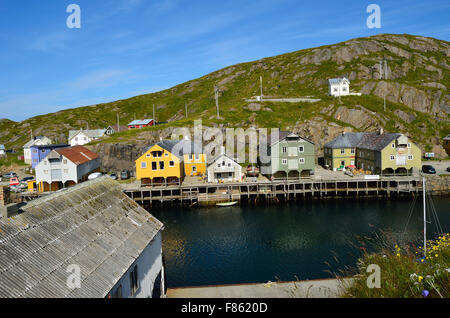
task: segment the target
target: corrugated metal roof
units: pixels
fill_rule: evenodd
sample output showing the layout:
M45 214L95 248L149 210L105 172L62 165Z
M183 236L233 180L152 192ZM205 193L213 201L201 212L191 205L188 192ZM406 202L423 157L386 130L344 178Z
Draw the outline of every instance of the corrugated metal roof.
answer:
M142 125L146 125L150 124L153 120L154 119L146 119L144 120L135 120L128 124L128 126Z
M358 144L358 148L366 149L371 150L380 151L402 135L403 134L393 133L385 133L381 134L377 133L365 133L363 137L359 143Z
M144 149L144 153L145 153L156 145L157 145L164 149L168 151L182 160L184 154L200 154L204 153L201 145L192 141L188 140L164 140L158 143L153 144Z
M345 77L341 78L333 78L328 80L330 84L335 85L337 85L346 81L346 82L350 83L350 81Z
M98 129L94 130L73 130L69 131L69 140L73 139L75 136L81 132L90 138L99 138L105 136L106 132L106 129Z
M97 154L82 146L75 146L73 147L56 149L53 151L55 151L59 154L65 157L69 160L77 165L80 165L89 161L99 158Z
M356 148L358 144L361 140L363 137L364 133L344 133L346 134L342 134L337 137L332 141L324 145L325 148L339 149L346 148Z
M31 202L21 208L23 213L10 219L0 218L0 297L60 298L65 297L88 298L102 298L106 296L164 225L124 194L119 184L107 177L102 177L79 185L63 192L50 195ZM80 265L82 280L80 289L71 290L67 286L67 267L73 264Z

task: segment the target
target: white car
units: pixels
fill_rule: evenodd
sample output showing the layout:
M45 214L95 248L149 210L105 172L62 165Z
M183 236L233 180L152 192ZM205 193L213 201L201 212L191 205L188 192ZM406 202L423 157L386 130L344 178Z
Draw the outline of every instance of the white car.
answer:
M103 174L98 172L97 173L93 173L88 176L88 180L93 180L98 178L102 176Z

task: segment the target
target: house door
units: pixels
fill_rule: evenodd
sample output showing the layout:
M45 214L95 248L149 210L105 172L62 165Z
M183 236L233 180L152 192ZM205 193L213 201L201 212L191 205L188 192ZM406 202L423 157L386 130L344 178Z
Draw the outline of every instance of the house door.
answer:
M298 170L298 160L296 159L290 159L288 162L288 166L289 170Z
M397 166L405 166L406 164L406 156L397 156L396 158L396 162Z
M62 178L62 174L61 169L52 169L51 172L51 179L54 180L61 180Z

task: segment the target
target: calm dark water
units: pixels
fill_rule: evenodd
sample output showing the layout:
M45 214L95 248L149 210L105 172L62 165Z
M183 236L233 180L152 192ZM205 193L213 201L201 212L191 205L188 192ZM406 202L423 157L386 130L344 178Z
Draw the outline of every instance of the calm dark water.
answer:
M216 208L203 208L187 210L169 209L151 212L166 225L163 234L163 249L166 263L167 285L173 287L250 283L259 283L278 280L285 281L326 278L332 277L330 270L334 272L347 266L354 267L360 254L358 236L373 237L381 230L399 234L403 232L409 215L412 199L398 199L394 200L370 199L371 200L313 201L279 206ZM418 199L407 230L408 239L418 238L422 235L423 219L422 200ZM446 232L450 232L450 198L436 198L433 201L442 226ZM429 224L430 239L436 231L435 225Z

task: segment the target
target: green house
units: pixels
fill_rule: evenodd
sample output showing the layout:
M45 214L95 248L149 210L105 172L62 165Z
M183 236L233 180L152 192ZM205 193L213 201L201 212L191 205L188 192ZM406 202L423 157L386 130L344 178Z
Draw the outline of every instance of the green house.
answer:
M261 173L269 178L280 179L296 179L302 177L310 177L315 171L315 146L313 142L294 133L284 131L280 131L278 136L274 135L268 136L267 141L260 145L260 158L259 158Z

